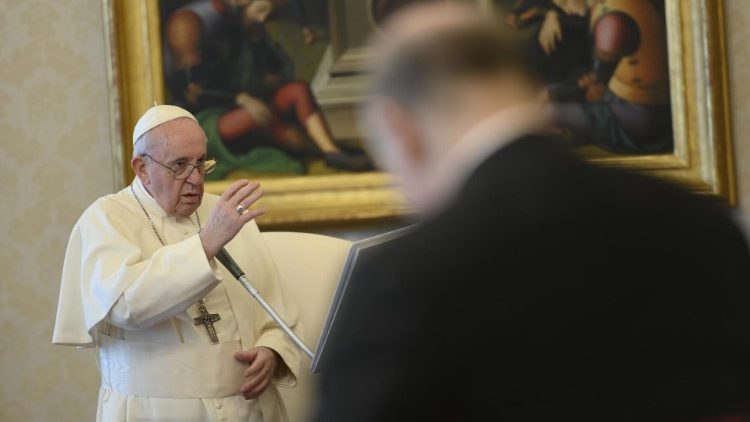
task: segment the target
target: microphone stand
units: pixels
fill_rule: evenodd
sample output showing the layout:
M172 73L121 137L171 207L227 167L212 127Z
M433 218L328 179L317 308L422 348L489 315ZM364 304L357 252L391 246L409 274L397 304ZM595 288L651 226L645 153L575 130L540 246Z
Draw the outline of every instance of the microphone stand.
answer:
M216 257L232 274L240 283L271 317L281 329L285 332L298 348L302 351L312 360L315 355L311 350L292 330L285 322L265 300L258 291L247 278L244 273L233 259L223 247L216 256Z

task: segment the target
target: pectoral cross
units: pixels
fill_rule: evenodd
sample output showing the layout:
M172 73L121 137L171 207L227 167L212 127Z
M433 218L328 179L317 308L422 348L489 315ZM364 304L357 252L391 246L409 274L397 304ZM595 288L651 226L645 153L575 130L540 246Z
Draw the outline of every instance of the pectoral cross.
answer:
M201 315L195 318L194 319L194 325L204 325L213 344L217 344L219 342L217 334L213 324L221 319L219 314L210 314L206 308L202 299L198 304L198 309Z

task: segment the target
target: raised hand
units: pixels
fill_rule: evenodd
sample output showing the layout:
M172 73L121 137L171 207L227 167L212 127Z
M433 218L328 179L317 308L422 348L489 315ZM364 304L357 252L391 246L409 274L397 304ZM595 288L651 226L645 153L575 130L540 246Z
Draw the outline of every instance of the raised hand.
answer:
M238 180L230 185L222 195L215 207L207 223L201 231L200 236L207 258L212 259L224 245L231 241L243 226L253 219L265 213L265 209L248 209L263 196L263 191L259 183L246 180Z

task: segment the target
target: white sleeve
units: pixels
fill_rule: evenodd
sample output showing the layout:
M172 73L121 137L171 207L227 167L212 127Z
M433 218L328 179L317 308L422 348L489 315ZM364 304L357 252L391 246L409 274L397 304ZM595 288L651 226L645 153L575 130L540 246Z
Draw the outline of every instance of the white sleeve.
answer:
M148 328L181 312L216 286L222 280L214 263L209 263L197 234L183 241L160 248L151 257L144 257L142 251L123 224L105 213L95 216L82 229L85 239L81 261L82 272L83 294L98 303L97 307L108 312L109 323L124 329ZM88 230L96 231L87 235Z
M221 279L213 261L209 264L206 258L199 237L196 235L187 240L161 248L151 259L147 268L119 297L110 311L108 320L111 324L124 329L148 328L185 310L215 287ZM164 268L165 261L183 261L179 265L187 278L177 279L176 271L169 271L170 263Z

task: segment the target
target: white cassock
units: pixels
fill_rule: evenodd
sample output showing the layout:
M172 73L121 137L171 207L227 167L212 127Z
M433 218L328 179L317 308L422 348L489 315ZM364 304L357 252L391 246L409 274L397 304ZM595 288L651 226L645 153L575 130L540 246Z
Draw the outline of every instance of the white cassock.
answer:
M198 223L194 214L187 218L176 218L166 214L136 178L132 185L166 244L162 246L129 188L101 198L85 211L73 229L66 253L53 344L98 347L102 381L99 397L97 421L274 421L285 420L285 411L275 386L293 386L300 366L300 354L283 332L222 265L206 258L198 234ZM285 301L274 264L254 222L249 222L226 247L260 292L290 326L295 327L297 320L296 307ZM276 351L283 360L271 386L256 400L245 401L238 393L247 365L235 360L234 352L264 345ZM221 319L214 324L220 343L212 344L205 326L193 324L199 313L197 303L201 298L210 314L218 313ZM198 212L202 223L207 222L218 197L206 193Z

